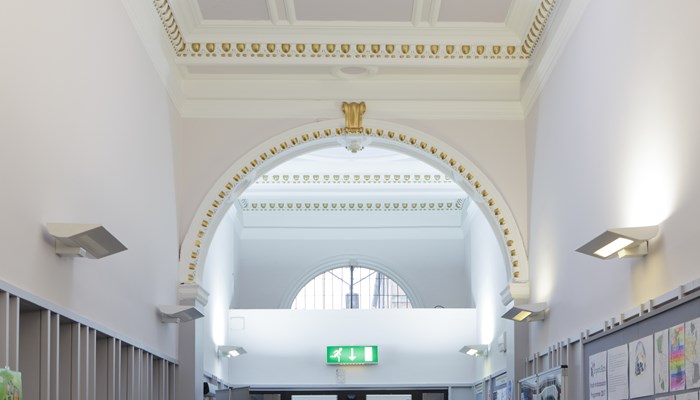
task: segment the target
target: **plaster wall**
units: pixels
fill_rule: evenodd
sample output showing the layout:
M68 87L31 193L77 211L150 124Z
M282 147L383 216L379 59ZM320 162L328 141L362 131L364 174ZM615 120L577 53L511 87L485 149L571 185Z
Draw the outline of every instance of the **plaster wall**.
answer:
M237 251L235 237L235 228L236 222L234 209L219 225L209 248L210 255L207 259L207 268L210 273L206 274L202 285L206 291L210 293L204 312L205 316L203 322L201 342L204 370L218 377L226 376L226 363L221 363L217 355L217 346L226 345L227 325L229 309L233 296L235 255Z
M0 131L4 143L0 148L0 179L4 195L0 197L0 249L3 255L0 279L40 299L44 306L56 307L81 317L83 321L162 356L177 358L175 326L161 324L156 312L156 304L176 304L178 248L171 134L180 122L120 0L99 1L77 0L69 2L49 2L38 5L24 2L4 3L0 27L0 46L3 50L3 61L0 65ZM47 222L99 223L104 225L128 247L127 251L99 260L60 258L54 254L54 241L44 231Z
M550 310L547 320L531 324L531 352L540 351L556 341L578 336L579 332L698 277L694 242L699 234L697 205L700 200L700 188L695 171L700 168L700 161L694 151L700 147L699 125L700 54L693 52L700 29L694 17L700 13L700 3L690 0L669 4L650 0L613 2L593 0L588 6L527 122L532 184L530 211L530 261L533 301L548 301ZM650 242L649 255L643 258L600 260L573 251L608 228L660 224L661 234Z
M483 378L509 367L507 353L498 351L498 341L502 338L506 339L506 350L513 352L512 340L513 336L512 323L500 317L505 311L500 298L500 292L506 287L508 274L502 254L490 225L483 214L477 210L477 206L471 205L467 217L468 230L466 239L468 265L471 278L471 289L474 299L477 321L475 326L477 337L477 344L487 344L490 348L488 357L478 359L480 370L484 374L478 378Z
M457 350L476 339L474 328L476 318L474 309L416 309L406 310L230 310L229 343L244 347L249 354L224 360L229 363L231 384L235 385L300 387L357 385L406 386L467 384L473 382L475 373L473 357L468 357ZM376 365L339 367L326 364L326 345L378 345L379 361ZM345 381L339 383L339 375Z
M332 229L270 228L244 229L238 243L240 258L235 288L234 307L239 308L280 308L293 299L297 291L312 278L323 270L324 265L335 262L335 266L349 265L350 260L356 260L361 267L365 259L382 266L400 283L405 283L404 289L416 295L417 305L430 308L439 305L446 307L468 307L473 305L470 294L470 279L464 268L465 239L460 228L425 228L411 228L418 232L407 232L407 228Z

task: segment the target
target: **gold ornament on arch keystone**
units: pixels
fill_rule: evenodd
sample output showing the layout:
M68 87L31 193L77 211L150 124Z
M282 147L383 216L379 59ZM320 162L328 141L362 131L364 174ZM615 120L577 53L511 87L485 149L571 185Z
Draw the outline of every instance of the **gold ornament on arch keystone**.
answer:
M362 116L366 110L366 106L364 102L353 102L349 103L344 101L342 104L342 110L345 115L345 126L344 131L351 133L360 133L363 131L362 122Z

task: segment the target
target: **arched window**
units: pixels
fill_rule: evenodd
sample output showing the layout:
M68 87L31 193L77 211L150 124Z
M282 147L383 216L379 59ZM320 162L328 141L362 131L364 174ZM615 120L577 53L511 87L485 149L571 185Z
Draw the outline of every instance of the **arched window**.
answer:
M381 272L369 268L350 266L346 266L333 269L320 274L314 278L299 291L291 306L292 309L348 309L352 308L361 309L412 308L411 304L404 290L394 281Z

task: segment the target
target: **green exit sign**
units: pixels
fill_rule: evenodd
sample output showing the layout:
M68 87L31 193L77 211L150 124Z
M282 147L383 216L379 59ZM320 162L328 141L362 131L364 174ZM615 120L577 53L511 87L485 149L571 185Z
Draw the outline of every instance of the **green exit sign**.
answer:
M378 363L378 346L327 346L327 364L340 365L350 365L373 364Z

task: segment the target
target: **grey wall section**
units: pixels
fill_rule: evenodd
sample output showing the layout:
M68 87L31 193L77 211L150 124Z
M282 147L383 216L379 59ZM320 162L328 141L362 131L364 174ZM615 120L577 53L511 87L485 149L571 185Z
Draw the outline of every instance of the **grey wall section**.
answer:
M589 399L589 389L588 382L589 374L585 373L588 364L588 360L591 355L623 345L691 320L700 317L700 292L696 293L680 300L655 310L641 317L635 322L630 322L604 333L592 337L583 341L583 381L585 392L583 399ZM642 400L650 400L658 396L682 393L686 391L677 391L636 398Z

